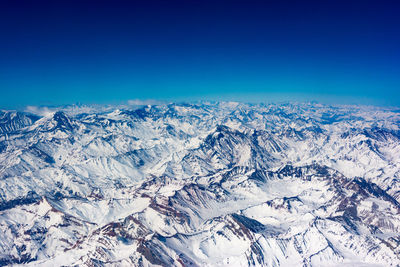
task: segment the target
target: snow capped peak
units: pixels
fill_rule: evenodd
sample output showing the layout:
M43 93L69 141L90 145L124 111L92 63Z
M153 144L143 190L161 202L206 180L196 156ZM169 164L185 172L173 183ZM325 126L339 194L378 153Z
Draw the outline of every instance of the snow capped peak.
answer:
M65 129L70 130L73 128L72 125L71 121L65 113L61 111L56 111L53 116L53 120L55 121L57 125L56 127Z

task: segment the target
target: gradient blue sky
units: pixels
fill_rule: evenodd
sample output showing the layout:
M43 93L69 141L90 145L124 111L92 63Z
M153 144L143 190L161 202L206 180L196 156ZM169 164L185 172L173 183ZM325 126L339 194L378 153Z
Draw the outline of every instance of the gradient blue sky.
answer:
M178 101L206 99L215 100L223 99L248 101L293 100L314 100L342 103L390 105L400 106L400 1L328 1L237 1L233 0L195 1L32 1L2 0L0 4L0 108L12 108L27 105L38 105L82 103L107 103L120 102L132 99L151 99Z

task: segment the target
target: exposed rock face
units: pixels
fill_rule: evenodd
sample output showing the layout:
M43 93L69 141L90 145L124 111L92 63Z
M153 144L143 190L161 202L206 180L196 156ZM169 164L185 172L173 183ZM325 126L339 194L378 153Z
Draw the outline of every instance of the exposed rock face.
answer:
M397 110L372 107L328 106L312 104L253 105L238 103L197 104L176 104L135 107L96 108L90 107L59 108L56 112L42 117L26 113L4 111L0 115L0 265L30 264L34 266L101 266L105 265L130 266L222 266L318 266L325 265L400 266L400 114Z

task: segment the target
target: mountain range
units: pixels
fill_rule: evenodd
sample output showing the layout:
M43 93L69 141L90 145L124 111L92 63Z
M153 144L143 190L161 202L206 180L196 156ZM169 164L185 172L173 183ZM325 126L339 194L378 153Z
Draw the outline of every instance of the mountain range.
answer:
M0 266L262 266L400 266L400 109L386 107L330 105L311 103L251 104L234 102L203 102L145 105L93 106L66 106L53 108L44 113L29 111L0 111Z

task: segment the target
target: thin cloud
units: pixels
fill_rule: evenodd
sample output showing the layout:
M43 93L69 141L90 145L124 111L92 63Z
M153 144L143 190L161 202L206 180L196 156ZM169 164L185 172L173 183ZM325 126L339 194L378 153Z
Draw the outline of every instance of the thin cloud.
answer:
M31 113L40 116L46 116L50 115L56 111L55 109L49 108L45 106L40 106L42 107L36 106L28 106L25 108L25 112Z
M155 105L162 104L162 102L158 100L151 99L143 100L137 99L127 100L128 105L136 106L149 105Z

